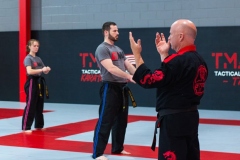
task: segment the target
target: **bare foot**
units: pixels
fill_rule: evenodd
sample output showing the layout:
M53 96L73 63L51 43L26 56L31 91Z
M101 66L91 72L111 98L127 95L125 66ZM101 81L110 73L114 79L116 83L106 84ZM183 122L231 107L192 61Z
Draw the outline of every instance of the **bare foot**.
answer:
M104 156L100 156L95 159L97 160L108 160L108 158Z
M37 130L46 130L46 128L34 128Z
M131 153L124 150L120 153L122 154L126 154L127 155L131 154Z
M23 130L24 133L32 133L32 130Z

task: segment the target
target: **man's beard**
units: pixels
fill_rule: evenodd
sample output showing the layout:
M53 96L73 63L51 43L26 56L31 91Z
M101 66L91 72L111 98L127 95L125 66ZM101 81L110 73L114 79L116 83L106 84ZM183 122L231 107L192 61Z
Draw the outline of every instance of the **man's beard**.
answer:
M108 39L115 42L119 39L117 39L110 35L112 34L109 33Z

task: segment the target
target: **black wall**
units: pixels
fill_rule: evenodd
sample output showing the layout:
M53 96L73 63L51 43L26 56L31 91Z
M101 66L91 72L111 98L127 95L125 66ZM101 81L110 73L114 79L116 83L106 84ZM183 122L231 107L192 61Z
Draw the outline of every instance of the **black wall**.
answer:
M45 75L49 89L50 99L45 102L70 103L99 104L100 99L98 93L100 85L98 74L94 74L98 69L94 59L94 53L97 46L104 40L100 29L98 30L76 30L42 31L32 31L32 37L40 40L40 49L38 54L42 59L45 65L49 65L52 69L49 75ZM238 45L240 42L240 27L199 27L196 42L198 52L205 58L209 68L209 78L207 82L205 94L199 107L201 109L234 110L240 110L240 102L238 95L240 88L240 67L239 58L240 46ZM5 35L7 40L3 46L0 60L1 64L0 73L1 77L7 77L1 80L1 88L4 92L0 94L0 100L13 100L18 101L18 35L15 33L7 33L3 32L0 36ZM119 29L120 35L120 39L116 44L124 50L125 54L132 54L129 45L128 32L132 31L135 39L141 38L143 50L142 55L147 65L152 69L160 67L160 59L155 47L154 41L156 32L163 32L167 38L169 34L169 28L148 28L146 29ZM139 106L155 107L155 89L144 89L134 84L129 85ZM230 76L217 76L214 71L229 71L235 74ZM1 44L5 41L1 38ZM85 74L87 70L90 74Z
M18 76L19 78L18 72L19 74L18 68L19 64L18 53L18 32L0 32L0 82L0 100L3 101L17 101L19 96L19 91L18 89L19 84Z

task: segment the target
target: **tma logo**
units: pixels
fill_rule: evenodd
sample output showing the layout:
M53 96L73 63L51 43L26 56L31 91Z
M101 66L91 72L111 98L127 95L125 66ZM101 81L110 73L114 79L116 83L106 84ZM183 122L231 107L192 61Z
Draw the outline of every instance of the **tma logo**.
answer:
M96 60L93 54L91 53L79 53L79 55L81 59L82 67L82 71L81 69L82 73L80 79L81 82L101 82L100 70L99 69L97 65Z
M220 52L213 52L212 55L215 61L215 67L214 76L219 77L231 77L233 81L233 86L240 86L240 71L238 71L240 68L240 62L238 62L238 56L236 52L235 52L231 55L225 52L224 53ZM229 82L226 78L225 80L224 78L223 83L227 83Z

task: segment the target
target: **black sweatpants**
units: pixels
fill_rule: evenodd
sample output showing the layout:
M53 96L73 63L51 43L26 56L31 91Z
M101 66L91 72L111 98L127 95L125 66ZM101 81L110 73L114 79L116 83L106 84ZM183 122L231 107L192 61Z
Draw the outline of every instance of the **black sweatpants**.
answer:
M163 117L160 123L159 147L158 156L158 160L164 160L168 159L177 160L200 160L200 152L198 136L199 114L197 110L196 111L192 111L173 114L163 116Z
M93 153L92 157L95 158L100 156L103 155L105 149L107 145L109 137L111 131L112 129L112 148L111 152L116 154L121 153L124 148L123 146L124 142L128 118L128 94L126 90L124 90L124 86L127 84L111 83L103 83L100 89L101 103L99 109L99 118L95 128L94 134L93 145Z
M44 84L40 77L38 77L30 76L26 82L24 87L26 95L26 104L23 115L22 120L22 130L30 130L34 120L35 120L35 128L43 128L44 124L43 112L44 102ZM39 87L39 82L41 86L41 88L40 90Z

